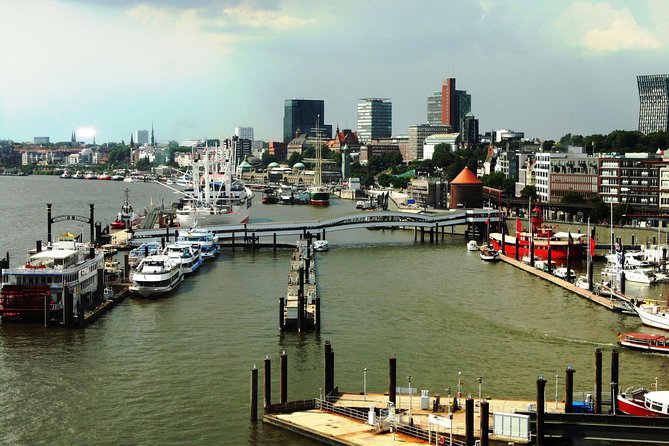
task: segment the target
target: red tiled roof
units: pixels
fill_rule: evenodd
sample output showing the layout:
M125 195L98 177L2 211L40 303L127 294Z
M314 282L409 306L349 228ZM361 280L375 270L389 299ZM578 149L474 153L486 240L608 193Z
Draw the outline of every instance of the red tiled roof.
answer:
M475 176L468 167L465 167L457 177L451 181L451 184L482 184L482 181Z

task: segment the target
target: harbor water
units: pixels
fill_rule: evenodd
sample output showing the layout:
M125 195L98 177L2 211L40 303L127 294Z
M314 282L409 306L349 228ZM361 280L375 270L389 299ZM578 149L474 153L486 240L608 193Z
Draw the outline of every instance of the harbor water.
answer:
M318 397L323 385L323 343L330 339L335 353L335 385L346 391L363 391L363 369L367 369L367 392L386 392L389 356L396 355L398 384L407 388L410 374L412 386L445 396L447 387L455 394L460 373L463 394L478 395L478 378L482 377L482 393L493 398L535 398L537 375L547 378L547 402L555 399L556 375L558 398L563 399L565 366L576 368L574 389L594 394L594 349L604 349L604 386L608 385L610 354L620 331L653 331L642 327L637 317L612 312L504 263L488 264L466 250L463 236L447 234L435 244L415 242L413 231L355 230L326 233L331 251L317 254L322 304L322 333L280 333L278 326L278 299L285 293L291 250L225 251L182 284L174 294L157 300L128 299L84 330L0 323L0 444L150 444L311 445L316 443L286 431L249 421L249 384L251 367L258 366L261 390L264 356L272 358L272 401L278 401L279 355L284 350L288 356L288 400ZM119 210L127 186L135 209L163 200L167 206L178 197L155 183L124 183L59 179L55 177L0 177L0 255L9 250L12 267L24 263L27 250L46 237L46 203L53 203L53 215L88 215L88 203L95 203L95 220L110 224ZM620 387L649 386L658 378L660 388L668 388L669 357L620 350ZM351 201L332 199L330 207L262 205L256 196L251 222L316 220L358 212ZM666 285L629 286L628 291L647 297L665 298ZM89 234L84 224L72 221L55 224L54 234L67 231Z

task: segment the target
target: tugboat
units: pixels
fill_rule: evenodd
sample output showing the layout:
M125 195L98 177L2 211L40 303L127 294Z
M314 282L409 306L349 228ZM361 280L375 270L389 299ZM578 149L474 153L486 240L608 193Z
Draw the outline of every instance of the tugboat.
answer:
M125 190L124 202L114 222L110 225L112 229L130 229L135 225L139 223L139 217L134 211L132 206L129 202L129 190L127 187Z

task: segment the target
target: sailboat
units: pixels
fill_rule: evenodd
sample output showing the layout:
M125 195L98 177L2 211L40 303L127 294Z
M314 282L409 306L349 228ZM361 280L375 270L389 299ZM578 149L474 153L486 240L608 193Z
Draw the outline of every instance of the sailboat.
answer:
M329 206L330 194L328 189L322 185L322 169L321 138L319 126L319 117L316 123L316 132L317 136L316 147L316 161L314 179L314 183L308 188L309 198L309 204L316 206Z
M253 192L240 180L234 177L235 157L234 148L224 148L222 143L212 150L206 146L200 160L192 160L192 172L188 173L192 177L193 190L179 190L160 182L160 184L171 189L182 196L176 210L176 220L181 227L208 226L230 224L239 224L248 222L252 204Z

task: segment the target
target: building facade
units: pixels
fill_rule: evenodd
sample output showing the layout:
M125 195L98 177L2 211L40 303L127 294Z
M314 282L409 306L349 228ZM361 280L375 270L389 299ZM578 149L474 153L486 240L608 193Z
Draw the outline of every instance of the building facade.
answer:
M357 107L358 125L358 131L357 133L359 141L368 142L374 139L389 138L392 136L392 104L389 99L383 98L361 98L358 103Z
M433 125L448 125L452 127L453 132L460 132L464 118L467 114L471 112L471 96L465 91L456 89L456 78L448 78L442 82L442 88L440 92L433 92L427 99L427 123Z
M298 129L304 134L308 136L316 137L318 131L323 139L330 139L332 132L332 126L325 124L324 107L324 100L296 99L289 99L284 101L284 110L283 133L284 142L288 142L295 138Z
M451 127L447 125L416 124L409 126L408 147L406 157L403 156L404 161L408 161L424 159L423 151L425 138L431 135L443 133L451 133Z
M665 132L669 131L669 74L663 74L661 75L645 75L637 76L640 103L639 116L639 132L646 134L657 132Z
M148 130L136 130L134 136L134 143L137 145L141 145L148 144L149 142L149 134Z
M254 131L253 127L236 127L234 133L238 138L243 139L254 141Z

